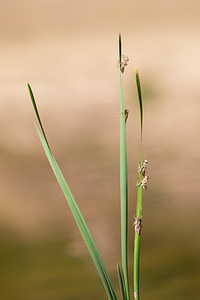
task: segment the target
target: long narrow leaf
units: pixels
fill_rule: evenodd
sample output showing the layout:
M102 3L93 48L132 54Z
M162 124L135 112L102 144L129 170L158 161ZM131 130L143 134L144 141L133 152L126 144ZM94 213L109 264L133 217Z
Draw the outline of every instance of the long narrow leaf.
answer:
M117 298L112 284L102 259L96 245L90 232L85 221L77 204L67 184L59 167L58 166L56 161L50 149L42 124L36 105L35 101L33 93L31 97L36 114L43 134L43 136L40 132L37 126L35 125L38 134L46 155L59 184L62 190L70 208L78 227L85 242L91 256L101 279L109 299L112 300L117 300ZM30 91L32 89L29 89L29 93Z
M36 125L37 131L43 147L45 151L47 157L55 175L60 186L64 194L70 208L80 231L92 258L101 278L109 298L110 299L117 299L108 274L106 270L105 266L101 258L100 254L88 228L75 200L56 162L45 140Z

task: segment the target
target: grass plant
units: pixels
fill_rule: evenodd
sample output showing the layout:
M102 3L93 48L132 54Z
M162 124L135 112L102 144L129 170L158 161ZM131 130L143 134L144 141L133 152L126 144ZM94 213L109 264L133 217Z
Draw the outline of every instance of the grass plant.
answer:
M136 82L140 107L141 129L140 163L137 203L136 218L139 218L139 231L138 228L138 222L135 226L135 239L134 262L134 297L130 296L129 286L128 263L128 243L127 239L128 235L128 201L127 168L127 153L126 130L127 112L124 107L124 101L122 83L122 74L126 65L127 65L128 58L122 55L122 49L121 34L119 34L119 62L120 84L120 191L121 213L121 269L119 264L117 264L117 271L122 300L139 299L139 271L140 237L141 229L140 224L142 216L142 186L143 174L142 163L143 165L142 156L142 128L143 118L142 99L140 83L138 71L136 71ZM28 88L31 100L36 114L40 129L35 125L39 137L48 160L58 182L63 192L81 234L86 245L103 284L109 300L117 300L117 296L110 278L95 242L79 208L67 183L51 151L44 129L37 107L36 102L30 85L28 82Z

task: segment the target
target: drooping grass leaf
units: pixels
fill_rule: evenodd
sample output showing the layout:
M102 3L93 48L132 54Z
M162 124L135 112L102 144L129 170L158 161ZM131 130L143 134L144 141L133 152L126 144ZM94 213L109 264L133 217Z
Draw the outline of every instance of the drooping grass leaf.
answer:
M81 212L68 186L60 169L58 166L56 161L50 149L43 127L37 108L33 93L30 93L32 102L40 125L41 130L43 134L43 136L36 125L36 129L43 147L50 164L58 182L63 192L69 206L82 236L92 258L103 284L106 291L107 295L110 300L117 300L117 298L111 281L102 259L92 236L85 221ZM28 83L29 91L33 92L32 91Z

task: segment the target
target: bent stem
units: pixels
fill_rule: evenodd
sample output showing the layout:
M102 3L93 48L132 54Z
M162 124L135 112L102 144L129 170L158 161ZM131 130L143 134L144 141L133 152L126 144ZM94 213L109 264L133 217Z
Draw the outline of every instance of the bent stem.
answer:
M140 231L139 233L135 231L134 253L134 298L135 300L139 300L139 272L140 252ZM141 129L140 150L140 161L139 182L143 181L142 180L142 172L141 168L142 164L142 135L143 115L142 97L141 90L140 81L139 77L138 70L136 70L136 82L138 95L139 101L140 111ZM138 186L137 200L136 217L141 218L142 218L142 187L140 183Z

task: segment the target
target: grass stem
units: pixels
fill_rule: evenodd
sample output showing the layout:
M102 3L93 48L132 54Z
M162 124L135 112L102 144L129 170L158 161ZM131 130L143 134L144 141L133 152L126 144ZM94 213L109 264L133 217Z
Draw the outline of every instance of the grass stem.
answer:
M134 252L134 274L133 278L134 282L134 300L139 300L139 273L140 253L140 237L141 227L139 231L135 230ZM136 82L139 101L140 113L141 128L140 143L140 160L139 167L140 165L139 172L139 183L142 181L142 134L143 118L143 114L142 97L141 88L138 70L136 70ZM136 218L141 221L142 217L142 185L138 184L137 201L136 214Z
M126 131L125 112L123 94L122 81L121 68L119 68L120 72L120 187L121 209L121 246L122 268L122 277L124 281L125 299L128 300L130 299L129 292L128 268L127 246L128 228L127 229L128 223L128 203L127 180L127 154L126 135ZM121 38L121 34L119 34L119 63L121 63L122 52Z

